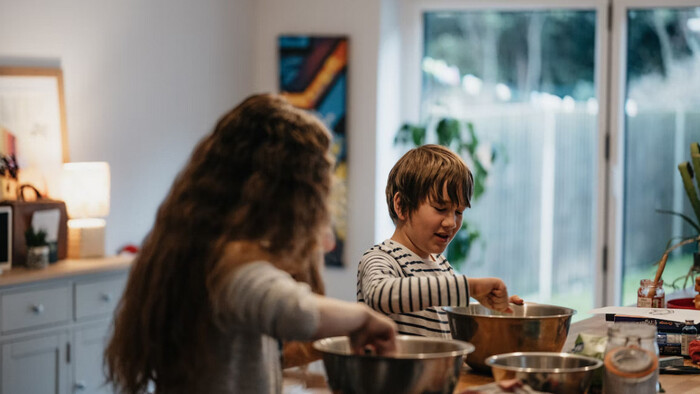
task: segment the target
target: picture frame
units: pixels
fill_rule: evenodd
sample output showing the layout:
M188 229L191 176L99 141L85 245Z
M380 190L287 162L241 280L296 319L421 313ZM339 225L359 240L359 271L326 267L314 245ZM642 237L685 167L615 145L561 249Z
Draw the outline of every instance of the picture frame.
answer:
M12 206L0 206L0 273L3 271L10 270L12 265L12 258L13 252L12 248L13 242L13 227Z
M325 265L329 267L341 267L345 265L343 256L346 242L348 215L348 165L346 124L347 112L349 45L349 37L344 35L307 35L283 34L278 37L279 92L295 107L304 109L315 115L327 126L333 137L331 150L336 160L330 199L331 223L334 241L333 246L324 256Z
M64 94L63 74L61 68L15 67L0 66L0 141L14 140L13 149L19 169L19 184L30 183L46 196L57 195L62 164L69 161L66 113ZM0 143L0 147L6 155L7 147Z

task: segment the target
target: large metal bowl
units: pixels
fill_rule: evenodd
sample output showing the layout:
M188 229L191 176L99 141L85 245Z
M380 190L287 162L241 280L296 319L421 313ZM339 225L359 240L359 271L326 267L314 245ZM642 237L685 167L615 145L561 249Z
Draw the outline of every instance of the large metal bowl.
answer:
M594 372L603 366L603 362L595 358L565 353L535 352L517 352L513 353L501 354L489 357L485 363L492 368L494 379L498 381L512 379L518 379L536 390L556 394L581 393L586 394L591 386Z
M475 347L475 351L469 354L466 361L471 368L479 372L490 373L490 368L484 363L485 359L495 354L536 351L543 352L560 352L567 338L572 316L577 312L572 309L553 305L526 303L522 306L511 304L514 313L497 312L478 304L474 304L467 307L446 307L452 338L472 343Z
M452 393L458 381L461 367L465 355L474 350L474 345L462 341L434 338L407 336L397 336L397 352L390 356L362 355L352 354L348 337L335 337L318 340L313 343L313 347L322 353L329 385L333 391L345 394L402 393Z

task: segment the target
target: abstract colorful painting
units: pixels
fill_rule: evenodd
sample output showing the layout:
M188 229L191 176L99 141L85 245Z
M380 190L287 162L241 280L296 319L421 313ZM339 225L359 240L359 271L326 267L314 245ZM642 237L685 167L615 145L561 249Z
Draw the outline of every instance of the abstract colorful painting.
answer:
M279 87L281 94L297 107L308 110L320 118L333 133L333 152L336 158L336 167L331 199L331 210L333 229L336 240L334 249L326 254L325 261L327 266L343 266L343 250L347 235L347 183L346 118L348 39L343 36L284 35L279 37Z

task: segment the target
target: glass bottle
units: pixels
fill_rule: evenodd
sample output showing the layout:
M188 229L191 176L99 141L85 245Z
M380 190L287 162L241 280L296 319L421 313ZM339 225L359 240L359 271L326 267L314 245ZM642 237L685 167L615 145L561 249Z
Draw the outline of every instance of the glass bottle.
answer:
M658 361L659 349L656 340L656 327L651 325L635 323L616 323L608 329L608 340L604 360L605 367L603 392L607 394L622 394L655 393L658 388Z
M655 294L653 298L649 298L649 293L653 285L653 280L647 279L642 279L640 282L640 286L638 290L637 307L654 308L666 308L665 297L665 292L663 288L663 280L658 281Z
M690 342L697 339L697 335L698 333L697 329L694 325L694 320L686 320L683 328L681 332L682 336L681 337L681 355L686 358L690 358L689 351L689 346Z

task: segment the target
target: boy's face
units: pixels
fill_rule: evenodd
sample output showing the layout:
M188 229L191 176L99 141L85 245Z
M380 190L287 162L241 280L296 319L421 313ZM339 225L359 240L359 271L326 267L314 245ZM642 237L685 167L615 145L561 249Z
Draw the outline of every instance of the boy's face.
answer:
M403 213L399 213L399 218L401 222L392 238L406 246L422 258L427 258L430 254L443 252L461 227L463 211L467 208L463 206L458 206L450 202L446 191L442 191L444 203L440 203L429 198L419 205L416 211L409 217Z

